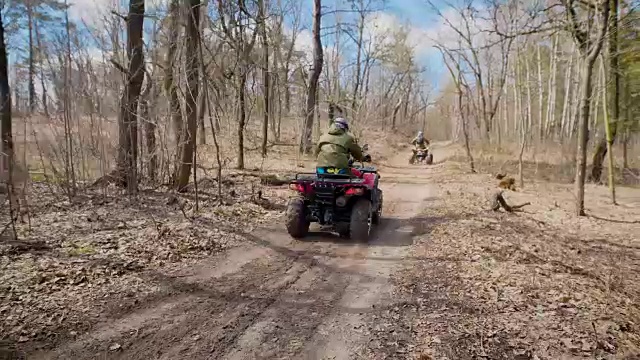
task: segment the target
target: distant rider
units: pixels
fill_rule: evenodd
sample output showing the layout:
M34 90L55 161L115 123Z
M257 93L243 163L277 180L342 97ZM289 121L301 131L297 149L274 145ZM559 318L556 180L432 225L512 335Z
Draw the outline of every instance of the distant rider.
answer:
M321 136L316 147L315 152L317 159L317 168L332 167L342 169L349 169L349 154L359 161L370 161L370 156L364 154L361 148L356 142L354 137L349 131L348 121L343 118L336 118L329 128L327 132Z
M412 151L412 155L410 159L410 163L413 163L415 161L416 153L419 150L426 150L428 145L429 145L429 141L424 137L424 135L423 131L418 131L417 135L411 142L412 145L414 145L414 150Z

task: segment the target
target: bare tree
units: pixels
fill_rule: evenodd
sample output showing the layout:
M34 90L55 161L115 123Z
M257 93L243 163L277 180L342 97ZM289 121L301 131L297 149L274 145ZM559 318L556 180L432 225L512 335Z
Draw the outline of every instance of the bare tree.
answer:
M199 145L206 145L205 121L204 119L206 111L207 99L207 87L203 86L201 91L199 93L198 118L199 140ZM202 36L208 17L208 1L204 1L200 6L201 18L199 24L199 34L200 40L202 43ZM204 78L206 75L203 69L200 73L200 82L204 84Z
M137 181L138 127L137 114L139 99L144 78L144 65L143 42L142 36L143 32L143 24L145 9L144 0L131 0L129 7L129 13L127 17L127 53L129 60L129 65L126 74L126 84L121 99L119 119L119 141L117 161L117 172L120 185L125 186L130 194L137 192Z
M199 64L200 24L200 0L185 0L185 5L188 9L186 22L187 26L186 31L187 36L186 47L186 59L187 89L185 97L186 117L186 126L183 133L184 146L182 147L181 157L180 170L176 179L176 190L183 191L188 184L192 168L195 155L196 138L198 127L198 118L197 103L199 88Z
M174 172L174 182L177 177L178 168L180 161L178 160L181 153L181 146L182 142L181 138L183 130L183 123L181 106L178 91L179 86L175 78L174 73L177 61L178 39L180 32L180 9L178 0L171 0L169 7L168 22L168 29L169 33L168 40L168 45L164 67L164 88L169 98L169 105L171 121L175 138L176 158Z
M247 120L247 105L246 101L247 89L247 80L250 70L251 60L251 56L260 26L254 26L251 32L246 31L248 26L255 17L251 15L246 5L245 0L238 0L236 5L235 3L218 0L218 10L220 18L220 24L226 37L227 41L234 51L236 59L237 65L234 75L236 79L238 98L238 126L237 131L238 145L238 154L236 167L239 169L244 169L244 133Z
M261 27L261 32L263 56L263 66L262 70L263 78L263 96L264 104L262 130L262 143L261 148L262 156L266 158L267 152L267 147L269 123L270 107L271 109L270 98L270 93L271 89L270 85L269 52L269 46L267 28L267 20L268 16L267 11L266 0L259 0L259 19Z
M602 100L609 103L608 108L610 112L610 116L606 126L606 135L600 138L596 145L592 161L592 167L590 176L590 180L594 182L599 182L601 177L604 159L607 153L611 148L615 140L620 116L620 68L619 64L618 27L618 0L610 0L610 7L608 42L608 57L609 83L605 86L609 86L609 97Z
M475 166L473 157L471 152L468 128L468 113L464 108L464 93L470 94L470 88L466 82L463 72L460 58L456 58L453 52L441 45L437 45L436 48L440 51L441 55L451 77L456 89L457 104L458 112L461 122L465 145L465 149L470 169L471 172L475 172Z
M0 10L0 134L0 138L1 142L0 147L0 156L4 157L2 164L7 168L0 168L0 172L9 171L9 167L13 160L14 151L12 133L12 115L11 92L9 85L8 66L5 36L5 28L2 16L2 12Z
M603 123L605 130L605 136L607 149L608 171L608 182L612 204L617 205L615 188L614 169L614 164L612 150L611 148L613 143L612 136L612 129L611 129L609 112L607 98L607 87L606 85L607 81L604 60L600 62L601 67L600 72L605 86L603 86Z
M464 67L470 70L475 80L476 107L482 120L483 133L487 139L491 140L492 127L504 87L509 64L510 49L514 39L512 36L502 36L494 37L492 32L486 29L478 28L477 21L479 11L470 0L465 0L462 7L450 6L461 23L456 24L436 6L430 2L431 6L450 30L454 32L460 44L457 50L458 55L464 60ZM499 32L511 33L516 24L515 15L509 12L503 20L498 20L496 14L502 13L502 9L499 4L492 4L493 8L486 10L493 15L493 28L508 27ZM499 71L495 75L491 74L492 55L490 51L497 51L500 59ZM476 46L478 36L484 36L488 38L487 45L483 47ZM483 52L487 53L489 60L487 65L482 62ZM498 79L493 81L492 76Z
M300 153L309 153L312 145L312 137L314 113L316 102L318 82L323 66L323 52L320 33L321 25L321 0L314 0L313 21L313 63L311 71L309 73L308 88L305 112L305 117L302 136L299 149Z
M576 163L576 174L574 188L576 203L575 213L579 216L584 216L584 188L586 173L586 163L589 127L590 103L593 88L592 83L593 67L603 45L608 26L610 0L600 0L593 4L595 15L591 15L592 11L588 10L587 21L580 21L578 14L580 3L575 0L563 0L569 29L578 47L582 58L580 71L582 83L581 87L580 112L578 132L578 143ZM592 21L596 27L596 31L592 35L591 26Z

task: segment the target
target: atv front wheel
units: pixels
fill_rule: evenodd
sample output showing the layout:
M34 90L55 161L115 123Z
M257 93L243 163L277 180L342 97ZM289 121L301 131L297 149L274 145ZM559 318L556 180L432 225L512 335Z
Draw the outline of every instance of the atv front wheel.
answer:
M304 199L297 197L289 200L286 211L286 229L290 236L297 239L304 237L309 232L310 222L306 219Z
M372 223L372 203L367 199L361 197L354 205L351 212L350 231L351 238L359 242L368 242Z

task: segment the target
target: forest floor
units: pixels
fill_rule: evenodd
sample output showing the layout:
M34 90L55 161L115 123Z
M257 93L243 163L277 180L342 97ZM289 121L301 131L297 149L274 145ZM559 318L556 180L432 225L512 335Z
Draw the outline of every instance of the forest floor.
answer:
M575 218L570 185L547 182L527 182L525 189L506 194L509 203L532 202L521 213L488 212L489 197L497 182L488 174L467 174L465 165L450 159L459 152L455 145L437 144L433 149L437 163L431 166L408 166L406 148L374 146L373 153L381 172L385 203L382 222L369 244L359 244L317 232L303 241L292 240L283 229L281 217L288 191L285 187L263 186L252 171L225 177L223 206L217 199L215 181L204 176L199 183L198 213L193 194L177 195L149 189L133 200L90 190L70 201L47 194L45 185L34 188L42 195L32 209L31 226L18 224L19 241L0 241L0 359L20 358L39 359L169 359L182 358L205 359L572 359L576 358L635 359L640 357L640 189L619 188L619 206L609 206L606 187L587 186L587 217Z

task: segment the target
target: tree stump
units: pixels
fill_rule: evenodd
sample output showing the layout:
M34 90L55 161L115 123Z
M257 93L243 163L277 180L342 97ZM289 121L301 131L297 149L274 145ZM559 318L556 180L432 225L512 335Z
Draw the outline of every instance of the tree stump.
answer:
M504 189L497 189L493 194L491 198L491 209L494 211L498 211L502 207L505 211L509 212L513 212L518 210L527 205L530 205L530 202L518 205L509 205L504 198L503 195Z

